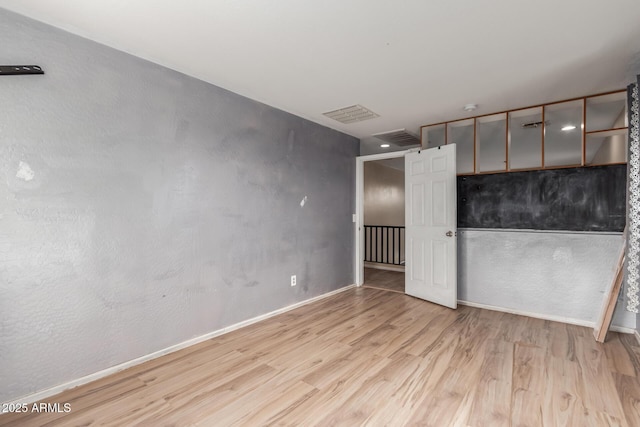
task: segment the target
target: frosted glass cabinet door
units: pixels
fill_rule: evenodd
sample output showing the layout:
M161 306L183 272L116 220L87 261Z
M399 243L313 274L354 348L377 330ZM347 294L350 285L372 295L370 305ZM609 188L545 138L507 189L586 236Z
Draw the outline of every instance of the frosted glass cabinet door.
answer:
M542 140L543 134L542 111L542 107L535 107L535 108L513 111L509 113L509 166L510 170L540 168L542 165Z
M476 151L477 155L476 166L477 171L482 172L505 171L506 169L507 117L506 113L503 113L494 115L477 118L476 125Z
M447 124L447 144L456 144L456 174L465 174L474 173L474 119L468 119L459 121L451 122Z
M592 132L627 127L628 121L626 109L627 104L625 92L611 94L587 98L586 103L586 132Z
M628 143L627 130L623 129L621 130L616 130L599 132L591 134L587 134L586 138L585 153L585 165L599 165L627 163L627 147Z
M581 165L582 159L582 139L583 117L583 100L572 101L560 103L544 106L545 116L544 163L544 167L571 166Z
M585 149L585 165L601 165L627 162L627 148L628 142L627 133L628 119L627 112L626 93L618 93L586 98L586 126Z
M422 138L422 149L434 148L440 146L445 145L445 124L437 124L439 125L426 126L421 128Z

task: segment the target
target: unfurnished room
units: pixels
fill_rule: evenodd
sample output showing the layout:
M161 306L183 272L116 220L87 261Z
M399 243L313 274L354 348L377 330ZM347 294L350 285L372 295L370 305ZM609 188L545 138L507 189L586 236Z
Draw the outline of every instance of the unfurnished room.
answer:
M0 0L0 426L640 426L640 3L636 0L457 1L160 1Z

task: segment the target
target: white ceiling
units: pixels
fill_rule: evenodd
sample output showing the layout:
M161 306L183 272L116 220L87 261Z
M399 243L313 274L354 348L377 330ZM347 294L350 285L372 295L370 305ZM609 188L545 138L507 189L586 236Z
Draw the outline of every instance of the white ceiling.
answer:
M0 6L196 77L254 99L363 139L363 153L379 152L379 141L369 135L402 127L417 134L421 125L470 116L461 109L464 104L479 103L477 115L623 88L640 69L640 0L539 0L535 2L507 0L409 0L397 1L367 0L214 0L116 0L108 1L66 0L0 0ZM381 115L377 119L345 125L324 117L321 113L358 103Z

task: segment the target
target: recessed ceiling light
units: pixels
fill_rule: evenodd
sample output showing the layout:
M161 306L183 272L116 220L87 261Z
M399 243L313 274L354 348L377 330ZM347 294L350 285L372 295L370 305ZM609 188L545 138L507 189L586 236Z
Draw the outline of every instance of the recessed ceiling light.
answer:
M389 148L390 146L390 144L381 144L380 147L383 148Z
M576 126L571 125L567 125L563 127L560 129L563 131L570 131L576 129Z
M478 106L477 104L469 103L471 104L466 104L463 108L464 111L468 111L469 112L473 111L478 108Z

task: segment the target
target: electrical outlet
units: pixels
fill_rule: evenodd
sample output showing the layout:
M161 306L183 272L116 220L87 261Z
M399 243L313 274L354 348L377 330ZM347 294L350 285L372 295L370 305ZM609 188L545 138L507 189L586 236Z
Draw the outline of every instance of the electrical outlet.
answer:
M296 275L292 275L291 278L291 287L296 286Z

